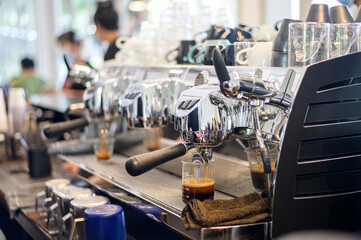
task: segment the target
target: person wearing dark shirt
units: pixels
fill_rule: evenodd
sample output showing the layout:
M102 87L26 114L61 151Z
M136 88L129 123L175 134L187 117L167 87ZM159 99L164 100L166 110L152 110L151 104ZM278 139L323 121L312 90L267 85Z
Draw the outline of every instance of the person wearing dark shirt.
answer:
M110 0L105 2L99 2L98 7L94 16L94 22L96 26L96 34L100 39L109 43L109 46L105 54L104 59L105 61L109 60L114 59L116 54L119 50L116 44L116 41L119 37L119 28L118 24L119 18Z

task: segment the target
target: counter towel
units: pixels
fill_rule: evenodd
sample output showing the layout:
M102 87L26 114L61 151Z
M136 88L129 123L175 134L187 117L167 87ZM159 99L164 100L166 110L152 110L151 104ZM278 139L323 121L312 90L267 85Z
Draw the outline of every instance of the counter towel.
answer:
M264 220L270 216L269 211L269 200L266 198L262 198L261 194L255 192L242 197L229 200L204 200L203 202L198 200L190 200L186 205L182 212L181 219L186 230L193 229L198 229L204 227L206 227L246 224L254 223L259 221Z

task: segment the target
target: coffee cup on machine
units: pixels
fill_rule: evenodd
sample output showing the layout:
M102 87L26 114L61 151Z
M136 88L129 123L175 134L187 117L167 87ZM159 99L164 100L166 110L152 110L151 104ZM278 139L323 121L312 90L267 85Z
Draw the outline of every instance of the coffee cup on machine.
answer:
M218 49L221 50L225 48L221 45L210 45L212 46L207 46L207 47L204 52L203 55L203 59L202 63L205 65L213 65L212 54L214 49Z
M235 50L235 44L231 44L221 50L221 54L226 65L229 66L234 66L235 64L234 58Z
M308 12L308 14L305 22L309 22L326 23L332 23L329 6L326 4L312 4Z
M245 152L246 152L249 164L251 175L253 186L257 189L261 190L265 190L265 174L260 148L258 147L250 147L245 150ZM274 170L276 165L276 162L278 154L278 145L276 144L268 143L270 144L265 144L268 146L270 159L271 161L271 177L273 177Z
M191 48L196 44L195 40L182 40L179 47L171 51L166 54L166 58L167 62L177 61L177 64L185 64L189 63L188 56L189 55L187 55Z
M278 33L273 43L272 51L271 64L272 67L288 67L288 63L289 41L289 24L295 22L302 22L302 20L284 18L281 23Z
M90 240L126 240L126 233L124 211L121 206L113 204L106 204L106 205L90 207L85 210L83 219L75 219L75 221L85 221L85 239Z
M204 55L206 50L208 46L220 46L223 48L230 44L230 43L228 40L224 39L216 39L214 40L208 40L202 43L197 44L192 47L187 54L188 60L191 63L202 63L204 60Z
M203 159L199 154L195 154L192 159L187 159L182 161L182 199L185 204L190 200L197 199L202 201L206 199L214 199L215 183L215 161L203 162L196 159ZM199 155L198 157L195 155Z
M333 24L344 23L354 23L354 20L347 6L342 4L340 5L334 6L330 8L330 13L332 21Z
M251 47L245 48L237 52L235 56L235 62L240 65L246 66L257 67L270 67L271 65L272 42L257 42Z

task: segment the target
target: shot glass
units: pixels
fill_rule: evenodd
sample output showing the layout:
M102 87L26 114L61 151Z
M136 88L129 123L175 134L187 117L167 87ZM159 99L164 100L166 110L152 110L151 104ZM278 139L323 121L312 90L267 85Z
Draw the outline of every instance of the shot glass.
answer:
M299 66L300 67L304 67L317 62L329 59L329 49L330 27L330 23L322 23L308 22L300 23L296 22L289 25L289 54L288 59L289 63L289 67Z
M265 176L264 167L261 155L260 150L259 148L248 148L244 151L246 152L250 168L252 183L255 188L261 190L265 190ZM271 176L273 179L273 175L275 167L278 154L278 145L276 144L268 144L269 153L271 162Z
M145 140L147 149L150 151L152 151L156 150L160 148L160 143L161 129L159 128L153 128L149 129L146 129L146 138Z
M113 138L108 138L106 139L99 140L101 139L95 139L93 145L93 149L96 156L98 160L104 161L108 160L112 157L114 150L114 145L115 139Z
M206 199L214 199L215 183L215 161L211 161L207 163L199 162L192 161L191 159L187 159L182 161L182 199L185 204L192 199L197 199L202 201Z
M98 123L98 138L94 140L93 147L94 152L98 160L106 160L110 159L113 154L114 148L114 144L115 140L110 132L110 124L106 122L102 123Z

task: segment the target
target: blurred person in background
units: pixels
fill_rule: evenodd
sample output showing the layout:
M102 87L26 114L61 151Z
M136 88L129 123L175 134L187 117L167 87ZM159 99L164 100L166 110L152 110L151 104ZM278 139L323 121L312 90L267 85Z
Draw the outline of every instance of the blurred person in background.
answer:
M10 83L10 86L16 88L24 88L27 95L28 96L41 93L46 85L44 80L39 77L35 75L35 65L33 60L29 58L25 58L21 60L21 67L22 71L20 76L13 78Z
M89 65L89 63L82 59L81 53L82 49L82 41L76 33L72 31L70 31L60 35L57 39L57 40L61 47L64 56L64 60L67 66L68 70L70 70L73 65L76 64L85 65Z
M119 18L117 13L113 6L112 1L107 1L103 2L98 2L98 6L94 16L94 22L96 26L96 34L99 39L108 43L109 45L105 53L104 58L105 61L109 60L114 59L116 54L120 49L118 48L116 43L118 38L120 37L119 28Z
M68 70L68 73L64 84L63 89L83 90L86 88L83 84L74 83L72 79L69 74L71 70L74 65L82 65L87 66L92 68L88 61L84 60L82 56L82 41L75 32L70 31L60 35L57 39L57 41L60 45L62 51L65 64Z

